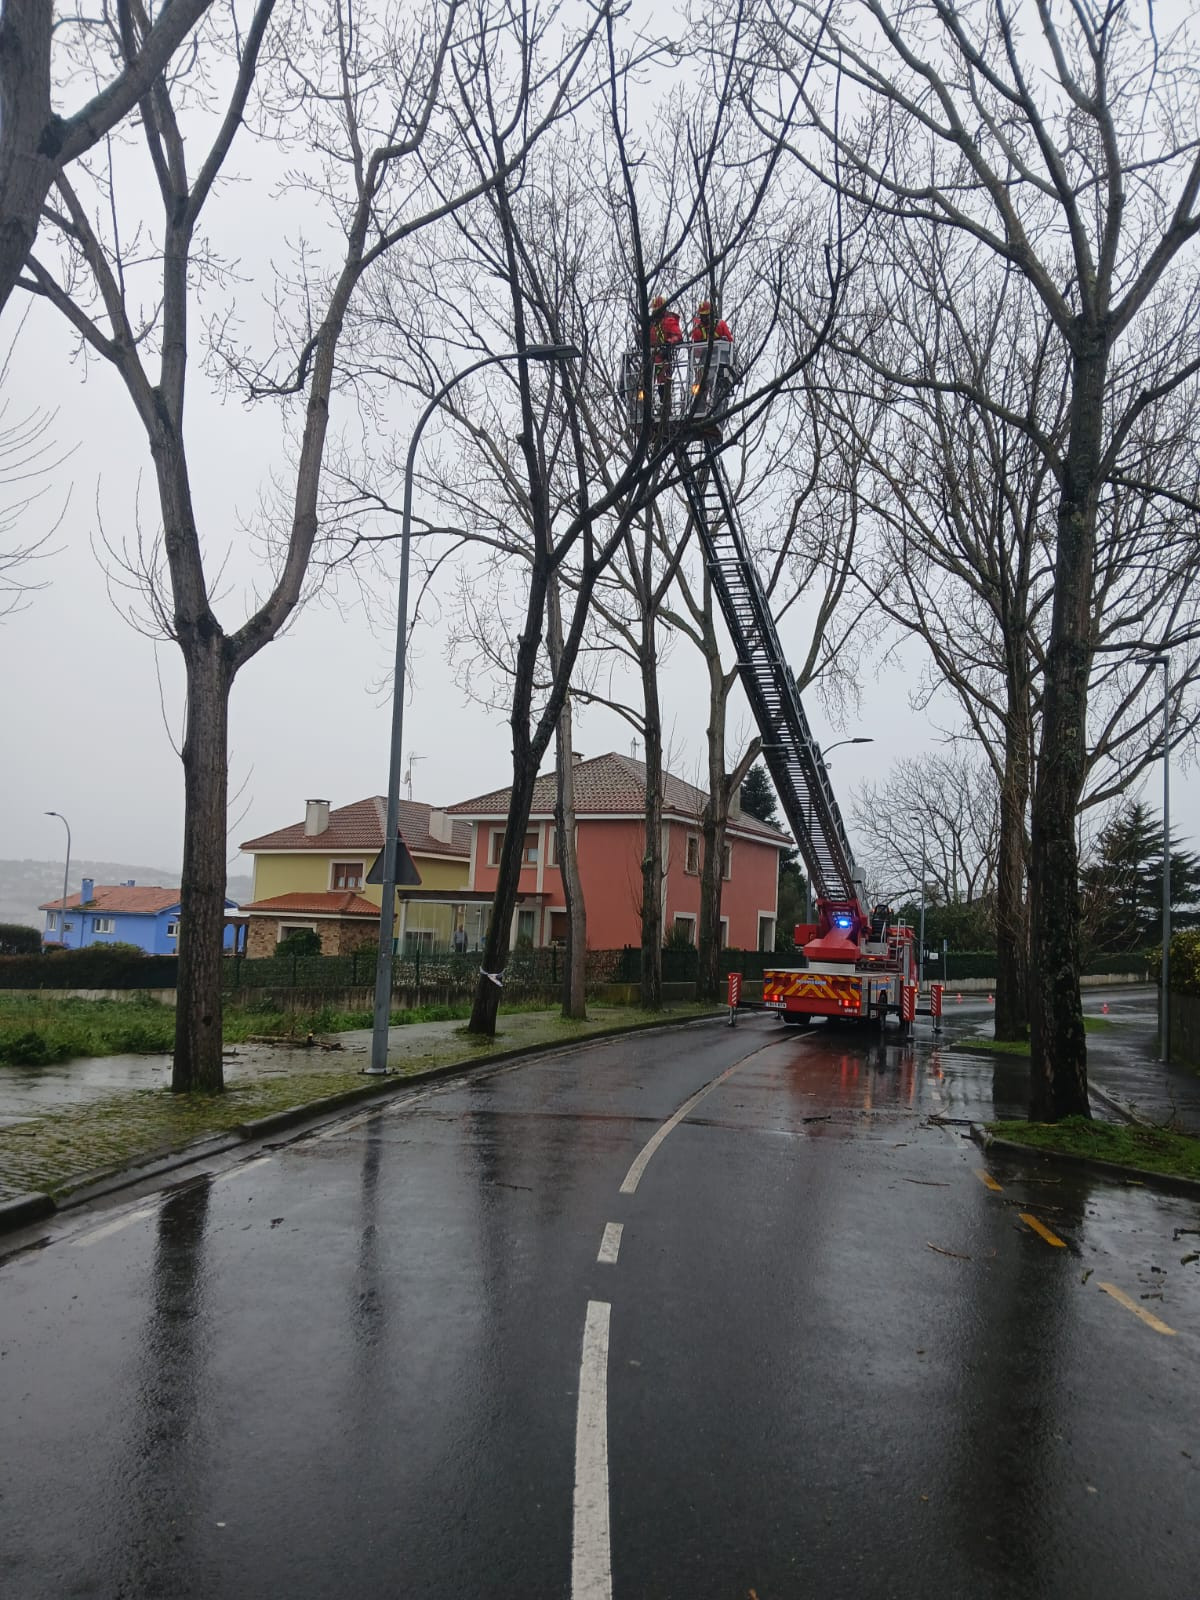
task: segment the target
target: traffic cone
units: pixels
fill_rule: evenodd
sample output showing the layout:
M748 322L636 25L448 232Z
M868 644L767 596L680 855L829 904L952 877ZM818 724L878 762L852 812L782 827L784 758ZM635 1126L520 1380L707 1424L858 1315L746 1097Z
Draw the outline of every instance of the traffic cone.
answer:
M994 999L993 995L989 993L987 998L989 1004L994 1003Z
M962 994L957 992L956 999L957 1003L962 1004Z
M1104 1002L1102 1006L1102 1011L1104 1014L1108 1014L1109 1010L1108 1002Z

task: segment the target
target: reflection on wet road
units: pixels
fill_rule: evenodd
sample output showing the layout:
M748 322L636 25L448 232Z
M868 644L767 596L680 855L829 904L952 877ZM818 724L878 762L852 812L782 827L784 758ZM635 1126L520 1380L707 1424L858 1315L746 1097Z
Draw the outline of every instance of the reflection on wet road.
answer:
M903 1047L849 1030L796 1034L767 1019L614 1040L432 1090L191 1180L170 1193L55 1221L44 1246L0 1263L0 1368L6 1445L0 1463L0 1538L6 1590L24 1600L225 1597L725 1597L1181 1597L1197 1592L1200 1477L1200 1268L1185 1264L1200 1206L1036 1165L987 1163L964 1124L1023 1108L1022 1068L923 1040Z

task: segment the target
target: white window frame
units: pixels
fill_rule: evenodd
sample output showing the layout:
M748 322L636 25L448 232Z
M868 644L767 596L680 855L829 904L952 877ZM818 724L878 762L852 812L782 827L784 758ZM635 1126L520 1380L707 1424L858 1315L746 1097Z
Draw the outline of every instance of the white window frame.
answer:
M111 934L115 932L115 916L94 916L92 926L93 935Z
M315 922L286 922L280 921L277 926L277 943L281 941L291 933L297 931L311 931L319 934L319 928Z
M58 931L59 912L51 911L47 915L47 925L46 932Z
M697 925L697 914L675 912L672 921L672 935L674 936L680 923L685 923L689 925L689 941L692 946L696 947Z
M493 868L498 868L500 861L505 835L505 829L492 827L489 831L488 865Z
M178 915L174 917L166 923L166 938L178 939L179 935L180 919Z
M536 909L527 907L518 907L515 912L514 931L514 945L518 944L523 936L521 930L521 917L527 917L531 919L531 926L529 932L529 940L531 947L536 946L538 931L538 914Z
M722 878L725 882L732 878L732 861L733 845L732 841L727 840L723 846L722 869Z
M720 919L720 949L729 949L729 928L730 920L728 916L724 915Z
M697 833L689 832L686 836L684 870L686 875L699 876L701 862L700 837ZM692 865L693 857L696 862Z
M331 860L329 868L329 891L352 892L362 888L365 875L365 861L351 859L341 860ZM357 867L357 883L337 885L336 880L338 867L344 868Z
M778 930L777 926L778 918L776 912L767 912L759 911L758 916L758 951L774 951ZM769 945L764 945L763 941L762 926L763 922L769 922L771 926L771 940Z

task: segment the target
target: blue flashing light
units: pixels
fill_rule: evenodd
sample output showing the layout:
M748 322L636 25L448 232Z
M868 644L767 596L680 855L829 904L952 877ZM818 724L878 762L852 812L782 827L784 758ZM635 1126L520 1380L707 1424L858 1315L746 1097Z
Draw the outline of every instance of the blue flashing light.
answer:
M844 929L849 929L852 925L853 919L849 916L838 916L833 919L835 926Z

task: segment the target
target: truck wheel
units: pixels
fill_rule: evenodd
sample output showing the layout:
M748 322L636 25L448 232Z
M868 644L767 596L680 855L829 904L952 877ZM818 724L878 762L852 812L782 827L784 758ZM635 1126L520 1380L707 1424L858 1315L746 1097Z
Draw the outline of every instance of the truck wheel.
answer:
M782 1014L782 1019L786 1025L796 1027L807 1027L811 1020L809 1014L788 1013L786 1012Z

